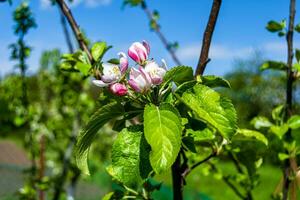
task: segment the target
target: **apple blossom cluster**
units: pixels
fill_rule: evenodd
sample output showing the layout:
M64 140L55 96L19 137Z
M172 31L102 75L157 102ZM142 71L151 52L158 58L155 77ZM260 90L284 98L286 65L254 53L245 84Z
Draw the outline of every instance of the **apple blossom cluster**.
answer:
M100 80L93 80L93 82L96 86L103 87L108 87L110 91L114 94L118 96L125 96L128 92L129 88L133 90L138 93L142 93L143 94L147 92L154 86L159 85L163 82L163 78L166 72L166 64L164 60L162 60L162 66L160 66L154 61L149 59L150 49L149 44L145 41L141 42L135 42L128 48L128 55L132 60L136 62L136 67L132 67L129 72L129 79L127 74L129 63L126 54L122 52L119 53L119 65L114 64L110 63L102 63L103 70Z

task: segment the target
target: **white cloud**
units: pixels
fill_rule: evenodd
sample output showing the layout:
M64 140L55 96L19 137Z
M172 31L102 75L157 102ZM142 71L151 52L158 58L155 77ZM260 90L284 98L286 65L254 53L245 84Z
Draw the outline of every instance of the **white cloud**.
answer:
M272 42L264 43L256 47L252 46L247 46L236 48L238 47L232 47L228 45L218 44L213 44L210 49L209 57L214 60L225 60L229 61L238 58L242 58L251 56L257 50L261 51L267 58L278 59L278 60L283 59L286 57L287 46L285 41L280 42ZM195 43L183 47L179 49L177 53L179 58L184 61L188 61L198 59L200 52L201 44ZM300 42L294 42L294 47L300 47Z
M249 47L237 48L230 48L229 46L218 44L211 46L209 56L212 59L225 60L229 60L250 55L254 52L254 48ZM183 60L187 60L198 59L200 52L201 45L199 44L193 44L180 48L178 51L178 57Z
M111 4L112 0L73 0L72 3L68 3L70 7L76 7L80 5L83 5L87 7L92 8L100 6L106 6ZM51 1L49 0L40 0L40 5L42 9L47 9L51 7Z

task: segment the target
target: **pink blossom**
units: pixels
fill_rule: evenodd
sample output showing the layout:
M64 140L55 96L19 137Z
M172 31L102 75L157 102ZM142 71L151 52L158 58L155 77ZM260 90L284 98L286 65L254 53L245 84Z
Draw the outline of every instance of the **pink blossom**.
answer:
M131 68L130 75L130 79L128 82L132 89L137 92L142 93L143 93L147 91L151 88L152 82L151 84L151 79L148 73L141 67L140 66L138 70L134 69L136 68Z
M115 83L111 85L110 84L109 88L112 93L118 96L122 96L126 95L128 90L127 89L125 85L120 83Z
M143 43L137 42L135 42L129 47L128 52L129 57L133 59L136 62L141 65L145 64L144 63L148 58L150 52L150 48L149 44L145 41L141 42Z
M152 61L151 61L147 63L145 67L145 70L149 75L151 79L152 84L154 85L158 85L162 83L164 75L165 75L166 71L163 67L159 67L159 66L156 62ZM165 66L165 62L163 62L163 66Z

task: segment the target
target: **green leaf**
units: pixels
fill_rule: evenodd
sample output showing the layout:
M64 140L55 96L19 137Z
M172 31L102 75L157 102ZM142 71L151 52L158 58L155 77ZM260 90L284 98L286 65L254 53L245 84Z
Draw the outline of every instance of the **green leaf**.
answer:
M112 64L119 65L120 64L120 60L116 58L113 58L107 61L107 62Z
M112 150L112 165L110 169L109 168L109 173L116 179L120 182L127 186L132 187L137 187L142 181L142 177L146 179L151 171L151 167L149 161L149 153L150 149L148 144L146 143L143 135L141 126L131 126L131 127L123 129L118 135L113 145Z
M199 130L195 131L192 129L186 129L186 136L183 137L182 141L186 148L187 148L194 153L197 153L195 145L196 144L205 142L209 142L215 139L215 135L210 129L206 128L202 129L204 130Z
M296 129L300 128L300 115L295 115L291 116L292 117L288 120L288 124L291 129Z
M294 71L300 72L300 63L294 63L293 66L292 66Z
M188 81L183 83L176 88L175 93L179 94L177 95L182 95L186 90L191 88L194 87L195 84L197 84L197 81L195 80L191 80L193 81Z
M284 112L284 105L280 105L278 106L272 110L272 116L273 120L278 121L282 121Z
M171 81L173 81L178 85L179 85L185 82L190 81L194 79L193 73L193 69L191 67L185 66L178 66L173 68L172 68L168 71L164 77L164 82L167 83Z
M275 70L285 70L287 67L285 63L276 61L266 61L260 68L260 70L274 69Z
M202 130L197 130L195 131L191 129L187 129L186 131L187 135L189 135L193 137L195 142L211 141L212 140L215 138L215 135L210 129L206 128Z
M91 66L90 64L86 64L81 62L77 62L75 66L75 69L79 70L84 76L87 76L89 73L89 69L90 71Z
M78 138L75 150L76 161L78 166L85 174L89 174L88 165L87 166L88 151L99 129L105 125L108 122L113 119L124 115L124 109L122 105L116 102L112 102L112 103L106 105L102 107L95 112L91 118L88 123L80 133L79 137Z
M279 37L282 37L286 35L286 32L284 31L279 31L278 34Z
M194 142L194 138L192 136L188 135L189 136L184 136L182 139L183 145L192 152L195 153L197 153L196 148Z
M112 198L114 194L114 192L110 192L106 194L102 199L103 200L112 200Z
M150 161L151 165L156 173L160 173L164 171L168 170L175 161L178 154L180 150L181 144L181 134L182 130L181 119L178 115L178 111L170 104L164 104L159 107L152 104L150 105L146 105L144 112L144 131L146 140L150 144L151 148L150 157Z
M298 63L300 60L300 50L296 48L295 52L295 56Z
M269 21L266 27L266 29L270 31L271 32L276 32L281 31L285 28L286 24L286 21L284 20L280 22L281 23L271 20L273 21Z
M268 118L261 116L257 116L259 117L256 117L251 120L251 124L256 128L254 129L266 128L271 127L273 125L268 119Z
M78 51L73 54L73 58L77 59L76 60L85 64L90 64L90 62L86 52L82 51Z
M289 128L288 124L284 124L281 126L271 126L270 131L276 135L277 135L279 139L283 139L282 138L288 130Z
M282 161L288 159L290 156L288 154L282 153L278 153L278 158Z
M236 112L230 100L225 97L219 95L220 94L206 86L202 85L196 85L192 88L183 93L182 97L180 98L183 103L187 105L190 109L196 113L198 118L202 121L207 123L214 128L216 128L221 135L227 139L230 139L235 133L237 126L237 119Z
M207 86L212 88L215 87L224 87L231 88L230 83L226 80L220 77L212 75L209 75L205 76L201 76L200 78L201 84L203 84Z
M300 33L300 23L295 26L295 32L296 30L299 34Z
M131 6L132 7L138 6L144 1L142 0L124 0L123 5L123 7L127 5Z
M95 61L99 61L97 60L102 57L105 51L107 44L106 46L106 42L98 42L96 43L92 46L91 51L92 56Z
M261 142L267 146L268 146L268 141L266 137L261 133L257 131L246 129L238 129L237 133L234 137L235 141L236 139L238 140L242 140L247 139L245 140L254 139L257 141Z

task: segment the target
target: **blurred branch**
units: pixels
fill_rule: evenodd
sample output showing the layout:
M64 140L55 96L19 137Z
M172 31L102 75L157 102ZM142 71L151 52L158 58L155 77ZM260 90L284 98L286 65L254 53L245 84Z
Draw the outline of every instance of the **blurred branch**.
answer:
M86 53L88 57L92 64L93 60L93 59L90 51L83 37L83 35L79 28L79 27L73 16L71 11L68 7L64 0L56 0L56 1L65 17L66 17L73 31L81 49L82 50Z
M77 112L76 115L74 122L73 120L73 124L71 136L69 143L64 155L63 166L62 172L60 176L58 178L55 184L55 189L54 193L53 200L59 200L60 198L61 193L63 190L63 186L67 177L67 174L70 167L71 162L71 158L74 146L75 146L77 133L79 128L79 115ZM76 179L77 180L78 176ZM76 181L74 184L75 185Z
M225 176L223 176L223 180L234 192L234 193L242 199L246 199L239 191L234 184L230 182L229 177Z
M144 0L141 2L141 6L144 11L149 19L150 20L157 24L154 26L154 30L165 47L167 51L168 51L172 58L174 62L178 65L182 65L178 58L177 57L174 50L170 45L170 44L162 32L161 33L160 26L155 22L157 21L153 18L153 14L152 13L147 6L145 0Z
M229 176L222 176L223 181L230 187L237 196L244 200L251 200L246 198L248 197L244 197L244 196L233 183L230 182L230 180ZM211 169L217 172L218 170L215 165L210 162L207 163L213 168Z
M45 174L45 152L46 146L45 148L46 143L46 139L45 135L42 134L41 136L40 143L40 157L39 164L40 162L39 167L40 165L39 174L39 180L41 183ZM45 198L45 192L41 189L39 189L39 200L44 200Z
M211 9L209 19L203 36L202 45L201 51L199 59L197 66L195 75L201 75L203 74L207 64L209 61L208 54L209 56L209 51L213 34L216 23L221 5L222 0L213 0L213 4Z
M294 78L292 69L293 57L293 40L294 26L294 22L296 10L295 8L296 0L290 0L289 21L288 31L286 36L287 46L287 72L286 70L287 75L286 96L286 119L288 119L292 114L292 108L293 88L293 84ZM282 189L283 196L283 200L284 200L288 199L288 195L290 184L289 173L290 175L290 163L288 159L287 159L284 164L285 165L283 175L284 173L283 184L283 191ZM290 141L292 139L291 130L292 129L289 129L286 135L286 141Z
M74 53L74 50L72 42L69 31L67 25L65 17L60 9L59 8L60 19L63 30L65 37L68 48L70 53Z

